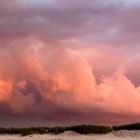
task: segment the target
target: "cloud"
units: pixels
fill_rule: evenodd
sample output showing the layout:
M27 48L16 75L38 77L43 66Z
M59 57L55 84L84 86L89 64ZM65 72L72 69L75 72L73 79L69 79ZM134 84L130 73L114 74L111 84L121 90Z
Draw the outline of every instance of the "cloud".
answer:
M138 120L140 114L139 105L140 79L138 78L139 72L139 37L139 3L136 2L107 0L108 1L87 0L86 2L82 0L72 0L66 3L64 0L42 1L32 1L22 0L24 1L14 0L12 3L8 0L1 0L0 3L0 75L0 109L3 110L0 114L6 118L10 117L18 119L25 120L26 116L34 119L32 120L40 119L39 122L44 121L61 123L68 122L65 118L69 118L71 124L76 116L79 123L89 122L104 123L115 123L114 120L119 123Z
M73 118L72 114L77 117L83 116L83 120L77 121L77 122L104 122L111 123L110 118L102 121L97 119L99 114L103 116L109 115L113 116L113 114L128 116L138 117L140 115L139 104L139 98L140 87L138 86L136 87L125 75L122 70L117 70L108 76L100 77L101 78L99 83L97 83L94 73L94 66L90 62L87 53L88 55L92 51L86 50L88 52L81 54L79 49L61 48L53 48L47 47L45 43L33 41L27 46L18 46L19 42L15 44L15 47L9 48L0 53L1 62L4 62L1 60L6 60L2 68L0 71L0 88L1 86L0 94L0 98L1 108L7 108L4 110L8 110L11 117L14 115L16 117L20 115L25 116L32 116L34 119L34 114L37 114L38 118L63 123L68 121L64 117ZM6 116L7 112L2 112L2 114ZM58 113L62 117L56 117ZM11 59L6 59L7 55ZM71 119L71 124L75 121ZM38 44L38 50L35 44ZM92 116L94 116L92 120ZM120 118L120 122L122 121Z

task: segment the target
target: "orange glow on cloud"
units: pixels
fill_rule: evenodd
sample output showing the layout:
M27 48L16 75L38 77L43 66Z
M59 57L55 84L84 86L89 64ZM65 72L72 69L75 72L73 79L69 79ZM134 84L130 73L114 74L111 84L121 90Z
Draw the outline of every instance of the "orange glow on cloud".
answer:
M140 71L140 26L139 22L140 4L138 1L122 0L94 0L71 0L66 2L65 0L38 0L34 1L24 0L0 0L0 117L0 123L7 119L10 124L9 118L21 121L25 119L30 120L29 118L36 123L36 119L43 122L51 123L55 122L62 123L68 122L83 123L120 123L140 121L140 77L139 79Z
M2 81L1 79L0 84L0 100L1 102L6 101L8 101L12 93L12 83L7 81Z
M113 74L109 76L105 76L100 79L101 82L97 84L96 79L94 73L94 64L91 64L91 58L88 58L88 53L91 53L91 51L84 49L87 52L83 54L79 53L79 50L75 50L63 49L56 48L52 51L46 50L46 54L42 53L43 44L39 51L35 52L34 46L28 47L18 54L18 48L15 48L12 52L8 52L8 54L14 62L13 67L13 71L6 69L6 75L9 75L9 80L7 76L5 80L3 75L0 80L0 102L6 102L14 113L22 113L34 110L34 105L37 104L40 108L42 105L47 107L48 101L60 107L71 108L75 107L80 110L86 111L86 108L94 108L105 111L111 113L118 113L126 115L133 114L134 116L140 115L140 111L139 107L140 103L140 86L135 86L125 75L122 70L117 70ZM5 69L11 64L7 60ZM42 98L41 99L41 103L38 103L38 97ZM13 80L9 82L11 78Z

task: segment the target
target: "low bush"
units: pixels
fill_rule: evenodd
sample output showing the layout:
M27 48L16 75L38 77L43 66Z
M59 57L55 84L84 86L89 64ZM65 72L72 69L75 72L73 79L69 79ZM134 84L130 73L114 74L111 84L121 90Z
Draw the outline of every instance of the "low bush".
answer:
M114 126L112 127L114 131L123 130L140 130L140 123L132 123L134 124L129 124L117 126Z
M108 133L112 131L111 127L106 126L102 126L90 125L81 125L77 126L69 127L68 131L69 130L71 130L77 132L81 134L93 134L91 133L98 134L103 134Z
M24 136L32 134L41 134L50 133L57 134L62 133L66 131L73 131L77 132L81 134L93 134L91 133L99 134L103 134L108 133L112 131L112 128L107 126L103 126L89 125L76 125L78 126L62 127L37 127L21 128L0 128L0 134L22 134L20 135Z

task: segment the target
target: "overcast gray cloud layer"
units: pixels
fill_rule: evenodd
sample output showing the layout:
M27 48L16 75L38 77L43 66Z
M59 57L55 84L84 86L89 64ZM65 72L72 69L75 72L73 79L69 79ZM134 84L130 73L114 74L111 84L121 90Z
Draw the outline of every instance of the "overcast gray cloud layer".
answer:
M39 0L31 1L25 1L27 0L19 1L13 0L12 3L7 0L2 0L0 3L0 27L1 29L0 34L1 38L12 38L33 36L42 39L46 41L66 41L70 39L74 39L78 41L85 41L99 43L111 43L114 45L122 45L131 44L136 45L139 41L139 32L140 34L139 28L140 24L139 23L139 12L140 6L138 1L130 2L129 0L121 1L112 0L102 1L98 1L94 0L90 1L67 1L62 0L56 1L43 1L45 0L37 1Z

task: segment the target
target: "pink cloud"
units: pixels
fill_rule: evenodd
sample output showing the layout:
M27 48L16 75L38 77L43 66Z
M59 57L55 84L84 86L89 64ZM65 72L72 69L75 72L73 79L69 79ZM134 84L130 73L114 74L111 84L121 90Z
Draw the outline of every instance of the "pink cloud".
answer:
M72 0L68 2L62 0L47 2L41 1L31 2L14 0L11 4L9 0L1 0L0 3L0 105L1 115L8 119L8 117L24 120L26 116L34 119L39 118L39 121L55 122L60 123L68 122L66 118L68 118L70 123L75 122L74 119L77 118L77 123L86 123L90 122L99 123L120 123L139 120L140 112L138 107L140 98L139 95L140 89L139 68L139 44L140 46L139 38L140 34L139 25L139 3L135 4L134 2L105 0L99 1L95 0L91 1L76 0Z

